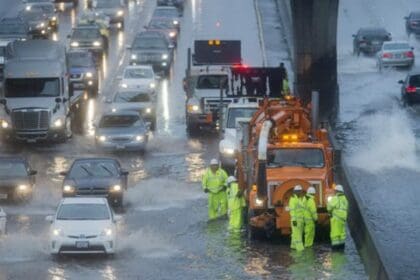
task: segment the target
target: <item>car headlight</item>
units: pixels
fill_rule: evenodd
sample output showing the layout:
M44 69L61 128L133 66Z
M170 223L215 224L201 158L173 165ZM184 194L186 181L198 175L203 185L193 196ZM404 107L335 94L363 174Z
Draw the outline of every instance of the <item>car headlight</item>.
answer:
M61 118L57 119L56 119L53 124L55 128L59 128L63 126L63 122Z
M38 24L37 27L38 28L44 28L45 27L45 23L43 22L42 22Z
M63 192L68 193L74 192L75 188L73 186L69 185L65 185L63 188Z
M229 155L233 155L235 151L234 149L230 148L224 148L223 151L224 154Z
M74 47L78 47L79 45L79 43L75 41L73 41L72 43L71 41L71 46Z
M111 110L112 112L116 112L118 110L116 108L112 108Z
M120 192L122 189L120 185L115 185L111 187L111 191L116 192Z
M117 13L117 16L123 16L124 15L124 11L123 10L119 10Z
M113 229L107 228L105 229L101 232L102 237L103 236L112 236L113 233L112 230Z
M0 120L1 128L6 129L9 127L9 123L5 120Z
M19 185L18 184L17 190L20 192L24 192L28 191L29 187L27 185L23 184Z
M52 21L56 21L57 19L56 15L55 17L54 15L51 19Z
M162 57L163 60L167 60L168 58L168 54L163 54Z
M176 35L176 33L174 32L170 32L169 35L171 38L175 37Z
M92 78L93 76L94 75L90 72L87 72L86 75L87 78Z
M260 199L257 197L255 199L255 205L259 207L263 206L264 202L264 200Z
M150 108L146 108L145 112L148 114L150 114L152 111L152 109Z
M123 88L128 88L128 85L124 83L122 83L121 86Z
M55 236L63 236L64 234L62 230L57 228L56 228L52 230L52 234Z
M133 60L137 59L138 56L136 54L132 54L131 57L131 59L135 59Z
M106 141L106 136L102 135L98 137L99 141L103 142Z
M139 135L137 136L136 137L136 141L141 142L144 140L144 136L140 135Z
M174 20L173 23L174 25L178 25L179 23L179 21L178 20Z
M156 87L155 83L150 83L150 85L149 85L151 89L154 89Z
M93 44L93 46L97 47L101 46L101 42L97 41L94 41Z
M193 104L189 104L187 107L188 112L191 113L199 113L200 111L200 106L198 105Z

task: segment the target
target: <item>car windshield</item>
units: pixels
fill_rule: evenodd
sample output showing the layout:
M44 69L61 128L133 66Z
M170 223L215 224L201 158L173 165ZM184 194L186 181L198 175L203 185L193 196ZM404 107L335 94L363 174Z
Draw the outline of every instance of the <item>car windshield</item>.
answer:
M124 78L127 79L149 79L153 78L153 73L152 69L148 68L129 68L124 71Z
M22 162L12 162L0 161L0 178L9 177L18 177L27 176L26 165Z
M223 78L225 81L225 85L226 87L227 75L203 75L198 77L196 88L199 89L218 89L220 88L220 84Z
M420 20L420 13L412 13L410 18L414 20Z
M17 24L10 24L0 23L0 34L25 34L26 32L26 30L25 25L16 23Z
M5 86L5 97L55 97L60 95L60 83L58 78L14 78L10 79L6 79Z
M391 44L386 44L383 46L384 50L395 50L406 49L410 49L410 47L408 43L393 43Z
M114 99L114 102L121 103L128 103L145 102L149 102L151 101L150 94L146 93L138 92L121 92L117 93Z
M28 21L40 21L44 19L45 19L44 12L40 9L32 9L28 11L26 11L21 14L24 19Z
M279 149L272 149L268 151L268 167L276 168L281 167L295 167L316 168L320 168L324 167L324 157L322 149L312 148L281 148Z
M118 176L118 171L117 167L113 161L91 161L90 162L86 161L75 162L72 167L69 174L69 178L74 179L81 179L91 177L114 177Z
M134 124L140 120L139 116L133 115L115 115L111 116L106 116L102 117L102 118L99 125L100 128L106 128L125 127L130 127L134 125Z
M110 220L110 214L106 204L101 204L75 203L73 204L62 204L58 212L57 216L57 220Z
M368 30L364 31L361 31L360 35L365 38L367 39L374 40L384 40L388 37L388 33L384 30Z
M120 0L96 0L96 4L95 7L98 8L115 8L120 7Z
M169 8L159 8L157 9L156 9L153 15L155 17L169 17L176 18L180 15L179 14L176 8L173 9Z
M92 60L88 53L70 53L68 54L68 58L69 66L72 67L88 67L93 65Z
M231 108L228 110L227 123L227 128L235 128L236 126L236 119L239 118L251 118L255 112L256 112L257 108Z
M420 75L414 75L410 77L409 81L409 85L412 86L416 87L420 87Z
M77 29L74 29L72 37L75 38L79 38L94 39L98 38L101 36L99 30L95 28L81 28Z
M167 49L168 45L165 39L160 37L138 37L134 40L132 49Z
M174 28L174 25L172 21L166 20L151 20L151 22L149 24L149 28L160 29L169 29Z
M38 4L34 5L30 8L39 9L41 10L45 13L50 14L54 13L54 6L53 4L49 5L51 4Z

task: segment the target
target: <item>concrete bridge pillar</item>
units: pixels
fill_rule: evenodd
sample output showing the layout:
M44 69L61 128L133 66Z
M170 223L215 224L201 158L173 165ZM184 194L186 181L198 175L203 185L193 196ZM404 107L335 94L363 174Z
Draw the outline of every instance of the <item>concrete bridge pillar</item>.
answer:
M337 79L337 25L339 0L289 0L291 8L293 25L294 54L295 90L299 97L306 103L310 102L311 94L312 89L320 91L320 115L323 120L335 117L338 111L339 97L339 91Z

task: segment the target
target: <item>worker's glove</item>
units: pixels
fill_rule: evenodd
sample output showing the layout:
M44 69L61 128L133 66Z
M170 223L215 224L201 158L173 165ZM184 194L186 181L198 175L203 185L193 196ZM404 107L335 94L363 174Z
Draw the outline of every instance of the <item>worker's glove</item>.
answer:
M206 187L204 190L205 193L208 193L209 191Z
M226 191L227 190L227 186L223 186L221 190L222 191Z
M297 221L292 221L292 225L295 227L297 227Z
M242 193L238 192L240 193L237 193L236 197L241 198L242 197Z

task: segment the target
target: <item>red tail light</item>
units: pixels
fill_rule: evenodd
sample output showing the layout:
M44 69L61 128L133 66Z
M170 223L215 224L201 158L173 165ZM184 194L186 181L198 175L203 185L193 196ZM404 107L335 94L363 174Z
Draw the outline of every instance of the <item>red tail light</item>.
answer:
M407 86L406 89L406 93L416 93L416 89L417 91L416 87L412 86Z
M405 56L409 58L414 58L414 53L411 51L409 51L405 53Z
M383 58L392 58L392 54L390 53L383 53Z

